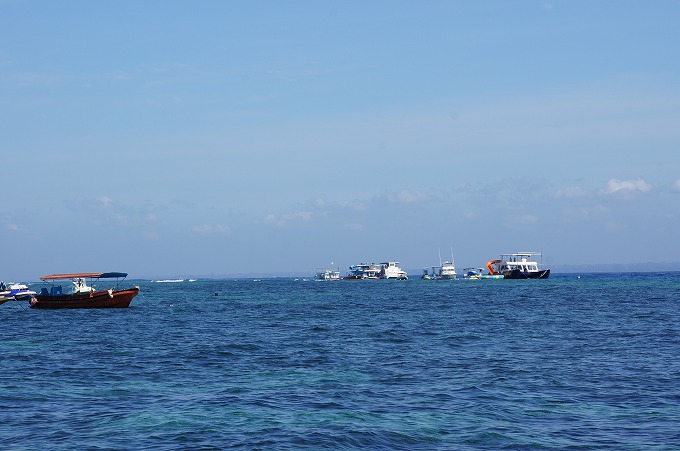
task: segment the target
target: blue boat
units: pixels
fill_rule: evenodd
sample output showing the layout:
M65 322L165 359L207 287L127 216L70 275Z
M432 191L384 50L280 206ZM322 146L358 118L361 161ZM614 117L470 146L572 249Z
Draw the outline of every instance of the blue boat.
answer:
M0 304L9 301L14 300L23 301L28 300L30 301L37 293L29 289L27 285L23 284L14 283L7 286L2 282L0 282Z

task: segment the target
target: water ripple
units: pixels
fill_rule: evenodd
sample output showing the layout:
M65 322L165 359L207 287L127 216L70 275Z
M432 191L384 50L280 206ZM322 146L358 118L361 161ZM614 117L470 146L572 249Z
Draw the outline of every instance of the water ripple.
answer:
M154 284L140 281L143 294L125 311L34 311L10 302L0 307L4 336L0 344L0 447L21 449L128 448L170 449L261 448L454 449L680 449L680 361L680 282L677 274L653 275L590 275L581 279L567 274L542 281L436 282L315 283L288 280L236 281L200 281L189 284Z

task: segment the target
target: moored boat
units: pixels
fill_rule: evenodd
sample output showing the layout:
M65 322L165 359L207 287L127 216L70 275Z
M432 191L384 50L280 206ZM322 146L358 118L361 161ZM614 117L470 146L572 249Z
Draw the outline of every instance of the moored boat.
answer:
M439 268L438 277L441 279L449 280L457 278L457 274L455 269L455 265L452 260L452 262L444 261Z
M320 281L340 280L340 270L336 270L321 268L323 269L317 269L314 281L315 280Z
M32 299L37 293L29 288L26 284L16 283L10 283L9 285L5 285L4 282L0 282L0 304L12 300L23 301Z
M473 268L463 268L463 278L467 280L472 280L493 279L502 279L505 277L501 274L483 274L483 268L477 268L471 267Z
M441 257L441 252L439 252L439 266L432 266L429 274L426 267L423 270L423 274L421 278L429 280L453 280L457 278L457 274L454 261L453 255L453 251L451 249L451 261L446 261L442 262Z
M399 262L390 261L388 262L384 262L380 264L381 268L380 273L380 279L393 279L404 280L408 279L407 273L399 266Z
M41 277L42 280L51 284L49 291L45 286L29 303L31 308L54 309L95 308L127 308L139 291L137 286L125 289L119 289L120 282L125 279L128 273L112 272L105 273L89 273L55 274ZM98 290L93 286L101 279L116 279L116 286L108 289ZM62 286L55 283L63 280L70 280L72 284L70 293L65 293ZM86 279L92 279L91 285L87 285Z
M382 269L381 266L374 263L360 263L362 264L352 265L349 268L349 273L342 279L347 280L353 280L376 279L380 279L380 274Z
M12 297L18 301L23 301L32 299L37 293L29 288L26 284L12 284L8 287L10 291L8 296Z
M429 267L423 268L423 274L421 275L421 279L428 280L434 280L437 278L436 267L432 266L430 271Z
M463 268L463 277L464 279L468 279L475 280L480 279L480 277L483 273L483 268L478 268L471 267L467 268Z
M543 254L534 252L516 252L518 253L501 254L500 259L491 260L485 264L489 271L489 275L501 275L506 279L544 279L549 277L550 273L550 269L541 269L538 262L530 259Z

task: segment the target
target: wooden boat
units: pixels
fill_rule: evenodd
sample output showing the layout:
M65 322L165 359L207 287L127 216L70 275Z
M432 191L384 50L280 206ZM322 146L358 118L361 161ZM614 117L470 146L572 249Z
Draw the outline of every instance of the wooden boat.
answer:
M105 273L88 273L56 274L40 277L43 281L52 283L50 289L44 288L29 302L30 308L56 309L75 308L127 308L139 291L139 286L123 289L118 288L119 283L126 277L128 273L112 272ZM116 286L105 290L97 290L93 287L86 284L85 279L92 279L92 285L101 279L113 279L116 278ZM55 281L72 280L73 288L71 293L63 293L62 285L56 285Z

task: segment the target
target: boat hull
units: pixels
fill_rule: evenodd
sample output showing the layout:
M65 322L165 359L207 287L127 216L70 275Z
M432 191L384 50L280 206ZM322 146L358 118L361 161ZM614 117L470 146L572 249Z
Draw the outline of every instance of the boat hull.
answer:
M523 272L518 269L515 269L511 271L504 272L503 275L505 279L545 279L549 277L550 273L550 269L528 272Z
M34 298L37 293L33 292L22 292L18 293L13 296L16 301L29 301Z
M47 309L65 309L88 308L127 308L139 291L138 287L122 290L106 290L89 293L78 293L67 295L38 295L29 302L30 308Z

